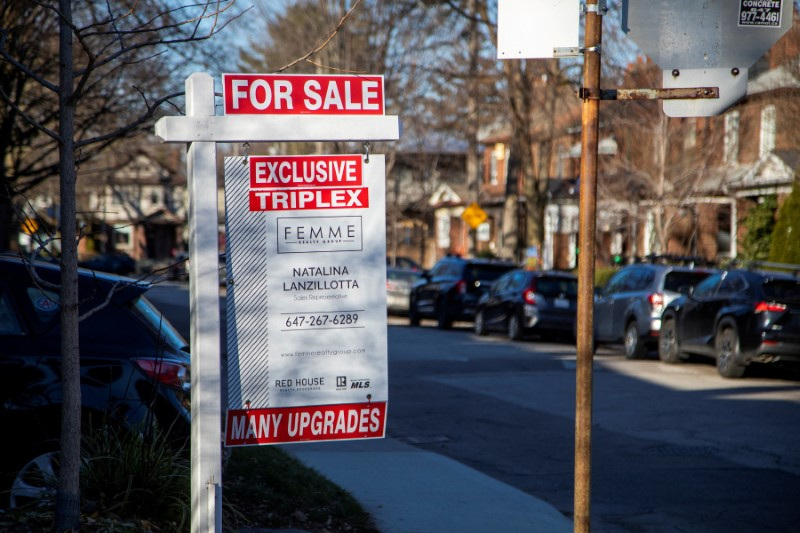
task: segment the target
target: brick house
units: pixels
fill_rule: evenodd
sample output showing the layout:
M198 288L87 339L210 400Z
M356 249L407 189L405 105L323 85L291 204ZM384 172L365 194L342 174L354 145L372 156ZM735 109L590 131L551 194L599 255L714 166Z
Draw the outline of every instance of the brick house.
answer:
M742 223L748 211L769 195L776 195L779 201L790 191L800 166L800 69L800 26L796 12L793 27L750 69L747 95L720 116L676 119L664 117L658 102L605 102L601 103L597 220L597 264L627 261L653 253L692 255L715 260L736 257L745 229ZM545 235L539 254L544 268L570 269L576 266L580 148L579 100L571 95L576 107L568 107L556 118L555 134L543 138L533 123L534 155L552 150L553 155L546 178L548 199L544 217ZM508 162L515 156L507 151L508 133L498 132L481 140L486 144L481 200L496 227L497 247L508 250L504 241L512 231L522 244L515 247L518 254L532 238L524 229L525 185L520 179L509 179ZM624 86L645 88L659 86L661 71L652 62L641 59L629 66Z

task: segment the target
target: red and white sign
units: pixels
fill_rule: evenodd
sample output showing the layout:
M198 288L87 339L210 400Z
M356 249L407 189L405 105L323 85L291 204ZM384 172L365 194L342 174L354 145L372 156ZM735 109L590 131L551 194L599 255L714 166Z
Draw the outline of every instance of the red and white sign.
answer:
M386 402L365 403L257 409L229 410L227 414L225 440L227 446L241 446L312 441L345 440L368 438L383 438L385 432Z
M362 155L316 155L314 156L254 156L249 158L250 180L249 205L251 211L283 211L329 209L365 209L369 207L369 198L368 189L363 186L363 178Z
M228 360L226 445L239 446L302 441L383 438L388 397L385 244L385 156L372 153L368 164L362 154L319 155L307 156L260 156L225 158L226 235L228 322Z
M224 115L283 114L365 115L384 115L384 105L383 75L302 75L280 74L222 74L224 110Z

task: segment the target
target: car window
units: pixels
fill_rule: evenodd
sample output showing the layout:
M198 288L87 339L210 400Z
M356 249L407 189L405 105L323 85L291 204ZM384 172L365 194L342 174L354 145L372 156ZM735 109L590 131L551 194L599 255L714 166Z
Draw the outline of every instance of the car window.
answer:
M717 290L717 294L724 295L741 293L747 290L747 282L745 281L740 274L728 272L722 280Z
M648 271L642 268L631 269L630 275L626 277L624 287L620 290L627 291L640 291L646 288L647 284L647 275Z
M431 272L431 277L438 277L443 276L447 274L447 270L449 265L444 263L436 264Z
M511 289L516 290L522 290L523 286L527 285L529 277L526 273L521 271L513 272L512 281L510 285Z
M478 280L483 281L494 281L507 272L508 272L508 268L500 265L476 265L478 264L468 266L465 272L465 279L470 282Z
M538 279L536 283L536 293L541 294L546 297L556 297L563 295L572 298L577 297L577 281L571 279L545 276Z
M623 270L617 273L610 279L605 288L603 292L609 294L620 292L623 288L626 282L627 277L630 275L631 271L630 269L626 270Z
M710 295L714 293L716 288L719 283L721 279L722 274L716 274L710 276L704 280L697 284L692 294L696 297L705 297Z
M675 292L684 292L688 289L695 286L710 275L710 272L698 271L671 271L665 274L663 290Z
M27 287L27 295L31 302L37 317L43 324L48 324L59 318L60 300L59 294L52 291L48 291L37 287Z
M763 285L765 297L772 300L787 300L796 301L800 300L800 280L776 279L767 279Z
M509 274L504 275L497 279L496 283L493 285L491 290L492 294L496 294L501 292L505 290L509 285L513 274L509 273Z
M9 296L3 290L0 294L0 334L5 335L21 335L24 333L21 327L17 316L12 306Z

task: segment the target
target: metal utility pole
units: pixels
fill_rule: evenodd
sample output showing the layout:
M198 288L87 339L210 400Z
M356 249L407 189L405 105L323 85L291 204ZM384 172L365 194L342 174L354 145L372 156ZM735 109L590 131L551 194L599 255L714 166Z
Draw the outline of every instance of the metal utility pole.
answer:
M584 86L582 108L582 141L579 210L579 257L578 282L576 394L574 497L574 532L588 532L590 528L591 445L593 358L593 315L597 180L599 124L599 98L588 96L597 94L600 88L602 16L597 0L587 0L586 10L584 64Z

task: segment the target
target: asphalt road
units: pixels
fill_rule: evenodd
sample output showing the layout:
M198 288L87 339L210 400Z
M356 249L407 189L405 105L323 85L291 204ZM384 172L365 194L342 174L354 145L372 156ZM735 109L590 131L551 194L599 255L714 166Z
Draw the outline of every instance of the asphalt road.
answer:
M595 358L593 385L592 466L592 530L599 532L739 532L796 531L800 520L800 381L795 374L764 370L742 380L723 380L712 365L699 362L675 366L665 365L656 360L630 361L614 350L600 349ZM445 332L432 327L410 328L403 319L391 319L389 330L390 393L388 435L447 456L549 502L571 518L573 508L575 361L575 348L566 344L531 341L512 343L498 336L478 337L466 327Z

